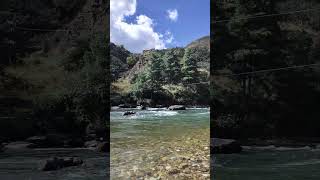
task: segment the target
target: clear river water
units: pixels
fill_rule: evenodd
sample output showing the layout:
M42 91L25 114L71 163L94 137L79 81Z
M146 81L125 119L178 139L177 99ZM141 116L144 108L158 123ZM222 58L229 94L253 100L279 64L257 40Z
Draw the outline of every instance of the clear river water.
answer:
M110 154L111 162L111 179L123 179L127 178L138 179L170 179L174 178L179 179L210 179L209 174L210 157L209 146L210 132L209 108L192 108L180 111L170 111L166 109L156 108L150 108L146 110L129 109L137 114L130 116L123 116L123 112L129 110L113 110L111 113L111 150Z
M320 149L300 148L302 149L286 148L276 148L268 149L267 146L265 150L246 150L239 154L214 155L214 162L213 171L214 177L211 179L220 180L320 180Z

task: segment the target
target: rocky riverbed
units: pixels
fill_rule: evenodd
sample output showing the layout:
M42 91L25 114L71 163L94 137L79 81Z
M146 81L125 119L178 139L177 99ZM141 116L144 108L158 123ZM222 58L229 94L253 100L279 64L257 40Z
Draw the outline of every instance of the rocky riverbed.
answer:
M210 179L210 165L209 134L209 128L180 137L172 138L171 140L165 139L148 145L149 147L145 146L148 144L140 144L140 150L137 152L131 152L133 156L124 157L113 154L111 150L111 173L114 177L113 179L121 179L127 177L137 179L194 179L201 180Z
M121 112L112 112L111 123L111 150L110 155L111 163L110 172L112 179L145 179L149 180L156 179L185 179L210 180L210 140L209 117L209 113L208 109L189 109L181 111L173 111L158 109L154 109L147 111L137 111L137 114L131 117L123 117Z

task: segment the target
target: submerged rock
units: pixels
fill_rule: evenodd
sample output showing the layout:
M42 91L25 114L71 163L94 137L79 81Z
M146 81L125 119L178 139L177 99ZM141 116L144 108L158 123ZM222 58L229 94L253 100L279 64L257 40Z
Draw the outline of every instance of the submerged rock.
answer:
M123 113L123 116L127 116L136 114L136 112L131 111L127 111Z
M172 106L171 106L167 109L172 110L186 110L186 107L182 105L174 105Z
M215 154L223 154L240 153L242 151L242 147L241 147L240 143L235 140L229 139L211 138L211 152Z
M40 170L45 171L49 171L58 170L67 167L74 166L78 166L82 164L83 164L83 162L82 160L78 158L68 157L62 158L54 157L53 159L47 160L40 166Z

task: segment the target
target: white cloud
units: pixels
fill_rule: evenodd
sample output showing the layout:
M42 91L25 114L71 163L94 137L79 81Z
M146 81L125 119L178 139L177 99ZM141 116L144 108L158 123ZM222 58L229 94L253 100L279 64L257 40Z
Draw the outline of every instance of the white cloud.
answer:
M165 41L167 44L171 44L173 42L174 38L171 32L169 31L168 30L165 34L166 36Z
M178 20L178 13L177 9L171 9L167 10L167 15L169 19L175 22Z
M162 49L166 48L166 44L169 42L167 38L163 34L159 33L154 30L154 23L152 19L145 15L141 15L137 16L134 23L130 23L126 22L125 17L132 16L136 14L136 10L137 2L136 0L110 0L110 9L111 13L110 20L110 34L111 42L120 45L124 45L124 47L130 51L135 53L139 53L146 49L151 49L153 48L158 49Z

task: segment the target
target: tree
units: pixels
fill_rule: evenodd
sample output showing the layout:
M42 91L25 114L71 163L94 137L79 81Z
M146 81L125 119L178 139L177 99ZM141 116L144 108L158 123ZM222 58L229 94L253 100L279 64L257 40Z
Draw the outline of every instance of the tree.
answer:
M183 77L184 75L183 80L185 83L193 83L198 81L198 77L199 73L197 67L198 69L197 62L197 58L196 53L197 49L195 48L187 48L184 55L182 64L184 65L182 67Z
M165 78L167 83L175 83L180 81L181 75L181 69L180 65L179 60L174 51L174 49L171 49L166 52L163 59L164 59L166 66L165 70L166 78Z
M159 54L155 53L153 53L150 58L149 61L146 72L147 72L147 78L151 80L152 88L153 89L156 91L156 90L161 89L161 85L162 85L164 79L163 78L164 63Z

